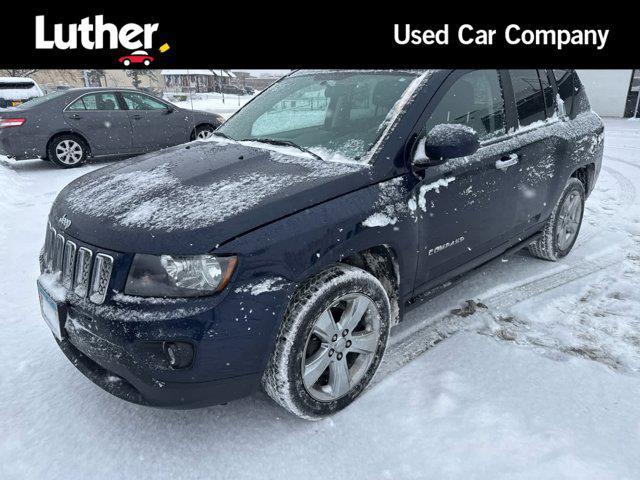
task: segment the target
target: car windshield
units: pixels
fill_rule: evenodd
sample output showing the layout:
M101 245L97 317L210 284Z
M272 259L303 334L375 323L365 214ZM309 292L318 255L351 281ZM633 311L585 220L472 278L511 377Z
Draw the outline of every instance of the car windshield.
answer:
M23 103L13 108L20 109L28 109L35 106L39 105L50 100L66 94L69 90L64 90L60 91L56 91L43 96L37 97Z
M403 94L418 74L408 72L357 72L340 71L336 72L314 73L300 72L282 79L245 106L219 128L218 133L235 140L252 140L270 143L288 144L311 152L324 159L339 159L360 160L378 140Z

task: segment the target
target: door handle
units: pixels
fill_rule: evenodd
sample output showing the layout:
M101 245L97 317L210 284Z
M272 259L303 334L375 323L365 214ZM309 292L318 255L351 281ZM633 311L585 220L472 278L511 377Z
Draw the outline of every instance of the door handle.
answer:
M495 167L500 170L505 170L509 167L517 164L520 157L516 154L510 154L503 156L500 160L496 160Z
M82 116L76 113L77 114L74 114L70 115L70 118L76 120L81 119L82 117Z
M134 114L133 116L132 114L132 118L136 120L140 120L142 117L142 116L138 114Z

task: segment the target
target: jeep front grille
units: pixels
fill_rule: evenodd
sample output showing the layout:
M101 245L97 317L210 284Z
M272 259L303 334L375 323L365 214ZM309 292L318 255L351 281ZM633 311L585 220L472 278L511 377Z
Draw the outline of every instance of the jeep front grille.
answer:
M105 300L112 273L114 259L109 255L102 253L95 253L92 249L85 247L78 248L75 242L66 238L63 234L59 233L48 223L43 254L44 270L50 273L59 273L64 287L83 298L88 297L91 302L101 305Z

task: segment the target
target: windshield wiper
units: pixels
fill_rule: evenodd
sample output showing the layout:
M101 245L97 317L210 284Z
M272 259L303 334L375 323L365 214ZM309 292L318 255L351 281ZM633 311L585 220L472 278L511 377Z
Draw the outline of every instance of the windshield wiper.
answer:
M306 148L299 145L289 140L281 140L266 138L246 138L241 141L253 141L261 143L265 143L275 145L286 146L290 146L302 151L311 155L315 158L319 160L324 161L324 159L319 155Z
M212 134L213 135L219 136L227 139L234 140L236 140L226 134L222 132L218 131L213 131Z

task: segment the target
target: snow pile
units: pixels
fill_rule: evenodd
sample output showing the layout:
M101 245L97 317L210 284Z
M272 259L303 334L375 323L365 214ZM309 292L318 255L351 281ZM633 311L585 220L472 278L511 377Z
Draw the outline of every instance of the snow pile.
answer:
M361 223L367 227L383 227L389 225L393 225L397 222L397 218L392 218L382 213L375 213L370 216Z
M426 212L426 194L431 191L433 191L437 194L440 193L440 189L448 186L451 182L455 181L455 177L446 177L425 185L421 185L419 190L418 199L418 205L422 211ZM410 202L410 209L415 211L416 207L415 201Z

